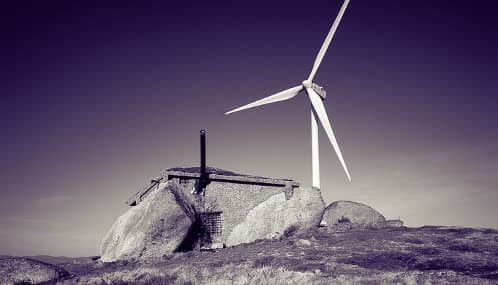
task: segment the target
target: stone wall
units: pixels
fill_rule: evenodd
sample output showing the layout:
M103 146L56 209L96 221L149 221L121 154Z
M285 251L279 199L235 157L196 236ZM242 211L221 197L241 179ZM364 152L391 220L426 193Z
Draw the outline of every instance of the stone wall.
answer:
M381 223L381 227L403 227L404 224L402 220L398 219L394 219L396 220L386 220L382 225Z
M234 183L218 182L212 182L207 187L205 192L206 198L205 203L207 209L214 211L221 211L222 225L222 239L225 244L228 237L236 225L240 224L246 217L249 212L257 206L272 196L276 194L285 192L285 187Z
M188 179L181 185L184 195L194 206L197 213L208 212L212 212L221 211L222 227L221 242L225 243L227 239L234 227L242 222L250 211L260 204L276 194L283 193L287 193L286 197L291 197L291 186L282 186L260 185L255 184L231 182L219 181L213 181L209 183L204 192L204 195L200 194L199 196L192 194L192 189L195 187L196 179ZM179 183L180 179L176 177L170 180ZM202 200L203 205L201 205L195 200Z

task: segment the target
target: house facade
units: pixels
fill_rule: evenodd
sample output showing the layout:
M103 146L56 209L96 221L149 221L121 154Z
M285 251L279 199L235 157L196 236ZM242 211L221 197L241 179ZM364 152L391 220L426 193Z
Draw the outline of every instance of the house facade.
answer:
M201 169L197 167L187 167L185 168L170 168L162 172L160 177L152 180L150 184L131 197L127 204L131 206L136 205L146 197L149 192L156 190L159 184L168 181L178 184L182 190L181 196L194 210L196 219L200 226L198 232L198 244L205 248L214 248L223 247L235 226L243 222L249 212L257 206L272 196L281 193L285 193L286 200L292 197L294 189L300 185L296 181L284 179L275 179L239 174L212 167L206 168L207 182L200 186Z

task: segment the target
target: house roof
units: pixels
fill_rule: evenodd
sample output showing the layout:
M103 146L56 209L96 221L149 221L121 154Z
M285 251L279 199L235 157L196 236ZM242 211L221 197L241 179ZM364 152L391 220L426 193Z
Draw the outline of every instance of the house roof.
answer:
M206 167L206 171L210 174L224 175L229 176L249 176L247 175L240 174L230 171L224 170L219 168L211 167ZM200 167L196 166L197 167L175 167L166 169L163 173L166 172L174 172L195 173L200 173Z
M241 174L213 167L207 167L206 171L210 180L215 181L231 183L248 184L252 184L284 187L288 186L293 187L299 187L299 183L289 179L277 179ZM162 182L174 177L196 178L200 177L200 167L173 167L162 171L160 177L151 180L151 182L145 186L129 199L126 203L131 206L137 205L140 202L156 187Z
M206 170L209 176L209 179L215 181L223 181L235 183L256 184L261 184L279 186L293 186L298 187L299 183L295 181L288 179L279 179L269 178L258 176L240 174L233 172L217 168L211 167L207 167ZM200 167L176 167L167 169L161 173L161 177L179 177L196 178L200 177Z

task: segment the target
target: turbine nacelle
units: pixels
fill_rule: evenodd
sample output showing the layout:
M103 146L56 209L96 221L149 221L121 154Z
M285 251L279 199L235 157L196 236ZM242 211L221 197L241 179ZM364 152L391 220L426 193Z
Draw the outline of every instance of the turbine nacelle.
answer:
M326 98L326 90L322 87L315 83L311 82L311 80L304 80L302 83L302 85L305 90L309 88L313 89L324 101Z
M326 96L326 90L322 87L314 83L312 83L311 88L323 99L321 100L325 100Z

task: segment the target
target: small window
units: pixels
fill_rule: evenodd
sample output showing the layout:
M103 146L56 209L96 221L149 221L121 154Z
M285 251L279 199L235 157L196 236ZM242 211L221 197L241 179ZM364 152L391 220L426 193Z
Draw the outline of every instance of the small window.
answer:
M188 184L188 178L182 177L180 177L179 180L179 184L184 185Z
M205 213L201 213L201 219L204 227L204 231L211 237L212 237L217 234L221 234L222 232L221 216L222 212L203 212Z

